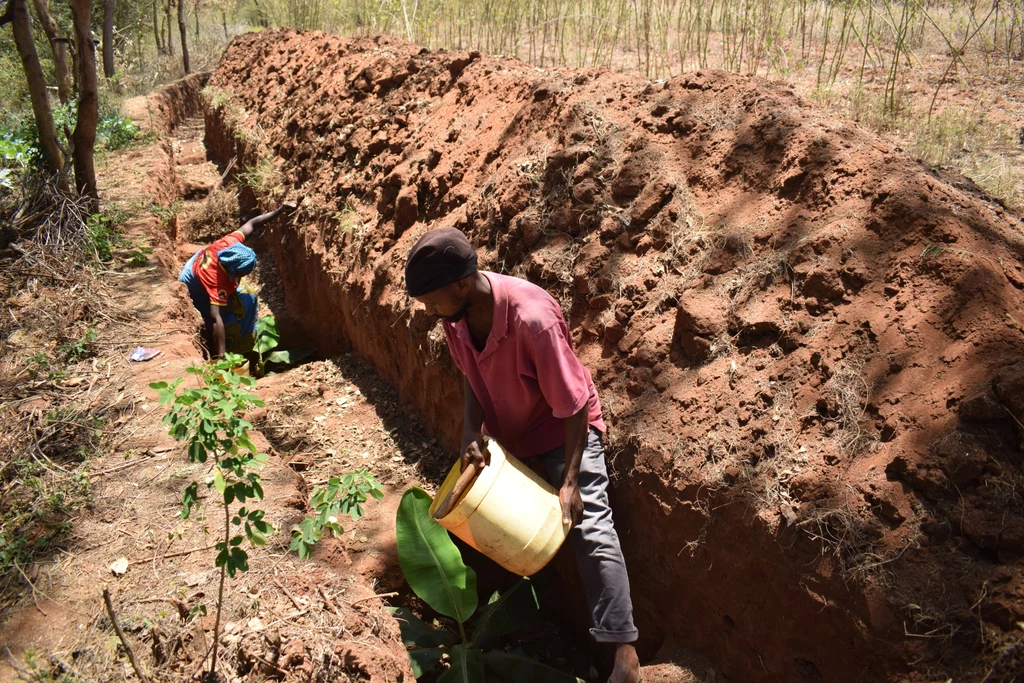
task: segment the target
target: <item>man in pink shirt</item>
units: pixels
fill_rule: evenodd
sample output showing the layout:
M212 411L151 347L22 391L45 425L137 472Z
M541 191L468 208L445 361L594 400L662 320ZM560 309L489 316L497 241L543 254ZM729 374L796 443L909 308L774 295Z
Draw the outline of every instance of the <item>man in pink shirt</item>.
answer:
M523 459L538 458L559 490L564 524L574 527L571 535L591 614L591 635L596 641L615 644L615 661L611 683L634 683L639 680L639 663L633 643L637 638L627 573L607 498L608 479L601 436L605 430L600 404L589 370L583 366L572 349L570 334L558 303L542 289L522 279L477 270L476 253L463 233L453 227L428 231L411 249L405 270L408 294L424 305L427 314L441 319L451 355L466 377L464 422L461 453L463 467L489 465L482 435L493 437L511 454Z

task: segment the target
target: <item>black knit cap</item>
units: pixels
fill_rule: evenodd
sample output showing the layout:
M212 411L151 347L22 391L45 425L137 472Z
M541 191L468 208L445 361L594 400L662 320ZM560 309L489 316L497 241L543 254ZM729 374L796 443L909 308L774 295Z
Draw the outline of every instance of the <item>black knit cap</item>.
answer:
M468 277L478 270L477 254L463 232L455 228L441 228L426 232L411 249L406 264L405 277L408 294L412 297L422 296L440 288Z

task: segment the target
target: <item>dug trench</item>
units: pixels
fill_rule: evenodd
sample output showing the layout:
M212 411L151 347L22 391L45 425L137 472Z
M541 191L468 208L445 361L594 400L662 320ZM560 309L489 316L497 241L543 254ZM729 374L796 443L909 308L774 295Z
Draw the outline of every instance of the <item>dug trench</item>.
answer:
M631 577L642 658L693 647L718 663L725 676L738 681L859 681L1010 680L1024 668L1024 264L1022 217L981 193L968 179L940 177L855 123L825 116L782 85L726 73L697 71L662 83L610 71L540 70L513 59L429 50L388 38L343 39L319 33L267 31L235 38L206 88L206 142L214 158L249 188L241 197L247 211L298 195L303 201L290 227L275 228L267 239L293 319L325 357L351 350L367 361L452 453L461 428L462 384L438 328L404 295L403 266L408 249L426 229L453 225L471 237L485 268L526 278L547 288L562 304L580 357L593 373L608 422L613 506ZM583 616L579 595L569 589L564 612ZM558 572L573 587L571 561L561 557Z
M410 591L397 560L394 516L405 489L416 484L431 490L445 475L453 457L398 401L395 393L368 364L352 354L340 354L260 377L257 389L267 408L251 412L254 442L271 457L263 469L266 516L278 529L265 553L252 553L249 572L229 592L225 609L230 625L221 639L228 663L220 666L231 681L264 673L287 680L412 680L409 665L398 635L398 622L385 613L382 598L427 617L436 616ZM201 327L181 283L169 284L196 249L243 221L235 186L206 159L196 98L208 75L195 75L131 101L125 107L142 126L160 132L161 141L116 161L120 170L105 177L104 198L112 209L138 205L141 196L155 203L151 211L164 219L129 224L129 233L143 232L162 268L148 268L147 285L162 290L144 308L150 315L164 312L177 344L164 340L161 349L168 362L138 368L139 380L168 379L205 354ZM384 500L365 503L365 516L356 521L343 520L344 534L321 538L307 561L285 550L290 531L308 510L311 493L331 477L359 469L370 472L383 488ZM557 579L549 572L534 579L543 609L520 644L529 655L550 665L590 678L593 672L585 642L560 628L556 610ZM261 257L243 286L259 296L260 316L275 315L283 349L309 343L288 308L268 240L288 223L279 221L249 241ZM517 580L464 545L465 560L477 569L481 595L508 589ZM139 587L113 583L115 599L136 631L139 606L160 602L160 598L139 597ZM690 654L682 664L647 667L651 676L663 671L688 677L715 671L709 664ZM209 593L208 574L187 573L187 591L174 593L190 605ZM190 651L182 656L153 663L162 674L196 664ZM161 508L188 467L162 482L151 508ZM166 620L143 609L144 616L158 622L147 636L155 643L168 636ZM46 642L28 637L9 642L19 654ZM164 570L185 574L177 559L155 560ZM159 444L157 450L173 462L179 449ZM103 668L104 662L81 657L77 666ZM140 481L130 483L149 496L146 472ZM188 570L200 568L202 557L189 554ZM213 631L212 616L201 621L203 632ZM151 421L146 431L157 436L164 430ZM253 626L270 637L253 642ZM152 536L149 520L139 526ZM28 606L21 617L36 617ZM130 555L150 548L131 547ZM109 486L96 494L105 499ZM144 183L125 182L143 176ZM154 594L162 587L148 584Z

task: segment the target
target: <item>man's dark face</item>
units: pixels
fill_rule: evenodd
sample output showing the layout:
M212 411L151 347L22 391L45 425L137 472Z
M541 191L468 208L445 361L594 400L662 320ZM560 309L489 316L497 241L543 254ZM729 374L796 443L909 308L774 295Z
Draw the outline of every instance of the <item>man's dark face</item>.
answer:
M470 306L468 291L468 284L466 280L462 280L415 298L419 303L423 304L426 313L435 318L451 323L458 322L464 317Z

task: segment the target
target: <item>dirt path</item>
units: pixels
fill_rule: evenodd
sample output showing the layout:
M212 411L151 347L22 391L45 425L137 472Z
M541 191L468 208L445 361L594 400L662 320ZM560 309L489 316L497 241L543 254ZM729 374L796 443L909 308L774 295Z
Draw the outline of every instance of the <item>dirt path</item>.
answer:
M195 317L172 277L189 245L177 250L153 205L167 184L196 189L220 176L204 157L201 121L189 120L167 141L137 146L111 157L101 178L106 209L127 212L126 232L136 243L147 243L155 250L147 266L106 273L113 287L107 316L131 323L112 327L100 335L116 352L105 358L107 374L97 379L97 392L107 385L121 413L111 445L88 464L92 503L76 520L64 549L51 562L31 568L37 599L27 590L4 617L0 638L0 681L40 679L43 670L64 670L84 680L128 680L134 678L103 609L101 590L109 587L119 619L145 668L155 680L189 680L209 645L218 575L204 518L179 519L181 492L188 482L205 474L201 466L190 464L179 446L167 436L150 382L175 379L200 358L195 342ZM396 403L386 388L353 359L314 362L295 371L261 380L258 391L268 402L267 416L254 442L272 457L263 471L267 517L278 529L267 547L251 552L250 572L228 581L225 593L224 680L258 680L244 672L259 672L260 658L277 663L266 670L297 680L399 680L410 675L396 625L374 596L379 578L392 573L388 585L396 586L393 515L403 489L419 478L407 456L434 448L415 421L394 419ZM346 526L343 538L322 541L312 561L302 562L288 549L291 527L303 518L310 486L357 467L367 468L385 487L385 501L366 506L366 518ZM126 354L138 343L162 351L148 363L128 364ZM119 558L128 559L128 571L118 577L108 567ZM209 615L192 619L187 613L204 605ZM162 648L169 661L158 665L155 657Z

